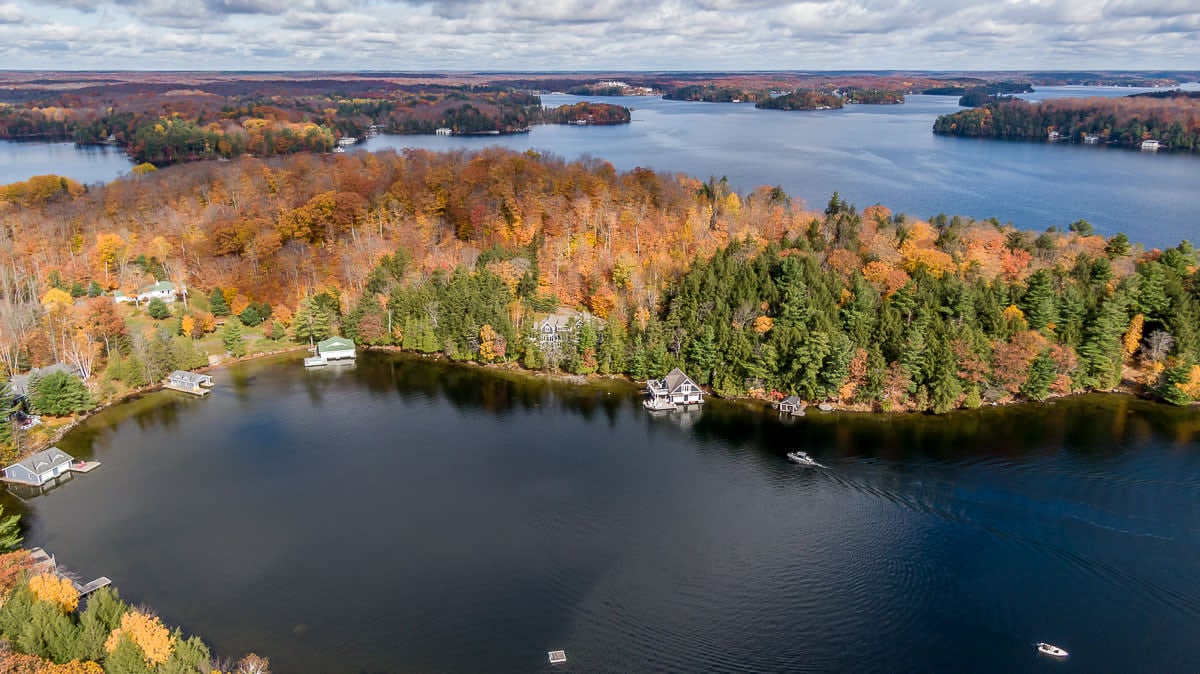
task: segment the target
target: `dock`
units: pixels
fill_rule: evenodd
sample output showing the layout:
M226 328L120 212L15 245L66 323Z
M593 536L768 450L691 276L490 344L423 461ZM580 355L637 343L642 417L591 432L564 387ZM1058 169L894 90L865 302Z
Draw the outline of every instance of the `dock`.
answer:
M85 596L103 587L110 585L112 581L107 577L102 576L93 580L86 584L82 585L72 580L73 585L78 592L80 597Z
M566 655L564 650L556 650L547 652L550 664L556 664L565 663L567 660Z
M168 382L163 385L166 389L192 394L201 397L207 396L212 390L205 388L195 388L176 385Z
M102 464L98 461L78 461L70 464L70 471L75 472L86 474L97 468Z
M318 367L328 365L328 360L323 356L318 355L316 356L306 357L304 360L304 367Z
M40 573L49 573L70 581L75 590L83 597L101 588L111 585L113 581L104 575L85 584L81 584L59 571L55 557L40 547L35 547L28 550L33 563L33 569Z

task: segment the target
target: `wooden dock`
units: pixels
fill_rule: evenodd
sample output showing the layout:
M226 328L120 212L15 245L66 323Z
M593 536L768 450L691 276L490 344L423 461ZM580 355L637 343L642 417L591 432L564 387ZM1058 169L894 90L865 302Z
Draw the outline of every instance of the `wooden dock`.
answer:
M565 663L567 660L565 650L556 650L547 652L550 664L556 664Z
M78 461L70 464L70 471L75 472L86 474L97 468L102 464L98 461Z
M168 382L163 384L164 388L176 391L187 393L201 397L207 396L211 391L211 389L202 387L188 387L176 385Z
M112 581L107 577L102 576L84 585L72 581L73 585L78 592L80 597L85 596L103 587L110 585Z

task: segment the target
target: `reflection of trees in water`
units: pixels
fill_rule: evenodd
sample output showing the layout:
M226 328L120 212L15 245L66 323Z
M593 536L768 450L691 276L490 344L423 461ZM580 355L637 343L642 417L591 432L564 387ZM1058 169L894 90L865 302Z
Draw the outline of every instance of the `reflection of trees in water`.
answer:
M898 415L810 412L802 421L781 421L771 413L755 414L745 406L714 401L706 405L705 413L691 431L700 440L716 440L737 446L752 445L776 454L788 449L813 449L845 456L861 456L898 459L917 455L946 460L993 455L1007 456L1065 450L1080 454L1107 455L1154 441L1193 442L1199 435L1194 413L1126 396L1097 394L1060 399L1048 404L1030 404L955 412L941 416L910 414Z
M370 355L372 361L369 366L357 368L357 379L370 392L377 395L394 394L409 402L443 399L462 410L483 411L502 417L515 409L526 411L542 408L554 409L577 414L589 420L597 413L604 413L610 424L615 423L617 412L628 396L612 394L624 388L619 383L611 386L582 385L519 373L506 372L408 355Z

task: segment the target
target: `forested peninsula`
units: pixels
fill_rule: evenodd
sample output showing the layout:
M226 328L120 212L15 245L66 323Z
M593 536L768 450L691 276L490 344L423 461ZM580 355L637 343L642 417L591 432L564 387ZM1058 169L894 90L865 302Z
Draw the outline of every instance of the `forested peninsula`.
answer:
M573 161L493 149L476 153L382 152L184 165L84 189L62 178L40 178L1 190L0 357L8 377L59 361L85 374L82 386L61 380L30 395L31 413L67 415L216 358L276 350L341 333L365 345L395 346L459 359L576 373L626 374L640 381L680 366L719 395L770 398L791 394L866 410L946 410L1082 391L1134 387L1180 405L1200 398L1200 280L1196 251L1187 241L1167 250L1142 250L1122 236L1098 237L1086 222L1035 234L990 221L941 216L921 221L876 205L860 211L835 195L821 211L811 211L776 187L738 193L721 180L666 175L642 169L621 173L602 160ZM119 305L114 299L163 280L190 290L185 302ZM534 337L540 319L565 309L576 327L567 341L547 346Z
M1026 140L1053 140L1108 143L1137 149L1146 140L1158 141L1155 147L1191 152L1200 151L1200 99L1182 92L1152 96L1135 95L1131 97L1056 99L1033 103L1022 100L985 98L983 106L938 117L934 124L934 134Z

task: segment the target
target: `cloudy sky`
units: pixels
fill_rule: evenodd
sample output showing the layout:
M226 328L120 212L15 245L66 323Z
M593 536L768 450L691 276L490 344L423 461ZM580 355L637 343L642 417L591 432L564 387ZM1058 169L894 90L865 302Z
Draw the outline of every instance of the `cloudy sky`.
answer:
M1200 0L703 0L431 0L0 0L0 67L14 69L298 69L617 70L852 69L1200 68Z

